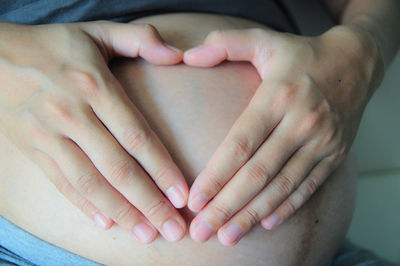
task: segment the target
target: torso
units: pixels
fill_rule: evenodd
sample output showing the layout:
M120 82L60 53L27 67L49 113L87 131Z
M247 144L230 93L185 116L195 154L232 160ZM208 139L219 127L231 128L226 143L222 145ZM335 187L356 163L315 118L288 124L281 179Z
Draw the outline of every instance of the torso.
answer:
M188 234L178 243L170 243L160 237L148 245L138 243L135 239L117 225L106 232L97 227L63 197L46 178L42 171L19 152L4 136L0 134L0 214L31 233L49 242L82 256L104 264L117 265L322 265L331 259L344 237L350 222L353 210L356 185L356 165L353 149L337 170L331 175L325 184L300 211L274 231L267 231L258 224L235 246L227 247L220 244L215 236L205 243L195 243ZM235 120L246 106L260 81L255 69L248 63L226 63L212 69L197 69L182 65L161 67L151 65L141 60L121 60L112 63L112 69L133 101L165 144L185 176L189 185L204 166ZM216 29L256 27L266 27L246 20L223 16L192 14L171 14L144 18L140 22L154 24L167 42L183 49L199 44L209 31ZM194 215L185 207L181 212L189 224Z

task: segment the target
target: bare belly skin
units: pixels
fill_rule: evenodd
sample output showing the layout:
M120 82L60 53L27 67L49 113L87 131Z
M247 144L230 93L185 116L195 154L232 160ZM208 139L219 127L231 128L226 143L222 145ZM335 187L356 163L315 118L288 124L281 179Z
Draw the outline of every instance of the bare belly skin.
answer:
M343 240L349 226L354 207L357 173L355 156L353 149L320 190L291 218L274 231L267 231L259 225L253 228L236 246L226 247L219 243L215 235L207 243L196 243L187 235L178 243L169 243L160 236L151 244L141 244L117 225L104 232L66 200L46 178L42 171L17 150L4 136L0 134L0 215L42 239L79 255L106 265L322 265L330 260ZM110 66L129 96L167 147L190 185L247 104L258 86L260 79L255 69L248 63L228 62L211 69L197 69L182 64L174 66L155 66L140 60L123 59L114 61ZM183 49L200 44L207 33L215 29L261 27L266 27L251 21L226 16L197 14L171 14L142 18L139 22L150 23L157 27L165 41ZM189 224L194 214L184 207L181 212Z

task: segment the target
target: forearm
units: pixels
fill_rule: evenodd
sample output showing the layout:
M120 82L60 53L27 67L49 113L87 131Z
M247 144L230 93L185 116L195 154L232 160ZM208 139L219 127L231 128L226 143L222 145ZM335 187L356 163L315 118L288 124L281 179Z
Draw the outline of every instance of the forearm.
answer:
M325 2L332 13L340 24L359 27L368 32L374 38L378 45L383 61L385 69L390 65L400 46L400 2L396 0L330 0L325 0Z

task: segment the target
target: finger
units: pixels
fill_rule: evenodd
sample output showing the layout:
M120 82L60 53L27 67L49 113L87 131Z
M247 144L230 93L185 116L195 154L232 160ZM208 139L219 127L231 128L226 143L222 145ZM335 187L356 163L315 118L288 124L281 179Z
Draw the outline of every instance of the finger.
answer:
M97 21L93 22L80 23L81 28L91 36L102 49L103 54L107 59L111 59L114 56L137 57L139 56L154 64L165 65L169 65L179 63L182 59L184 53L180 50L164 43L155 27L149 24L134 24L118 23L106 21Z
M278 174L274 176L270 183L253 199L227 223L219 229L218 234L219 240L225 245L235 245L247 231L262 218L268 216L274 210L293 193L309 173L320 161L331 153L326 150L333 145L329 145L330 141L334 135L328 133L317 136L306 138L307 144L297 150L280 170Z
M334 168L335 156L329 156L324 159L315 166L315 167L294 192L281 204L269 216L262 219L261 224L265 229L270 230L274 229L288 218L300 208L316 191L323 183Z
M80 195L77 191L69 182L65 177L58 166L56 162L50 157L46 154L36 149L33 157L35 162L43 171L49 179L55 186L60 193L68 199L71 203L77 207L90 219L96 223L100 227L106 230L112 227L113 223L115 222L111 219L100 210L96 207L88 200Z
M266 142L262 145L248 162L243 166L239 170L234 176L192 222L190 229L193 239L200 241L205 241L214 233L214 229L218 229L225 223L238 211L260 192L269 182L287 160L303 143L299 142L291 137L291 131L287 121L290 121L284 119L282 123L276 128ZM206 231L197 229L205 227L201 224L206 224L211 230Z
M268 215L287 198L294 191L307 175L317 162L319 162L321 158L315 155L314 147L307 145L299 149L289 160L279 172L263 190L225 224L218 230L218 238L222 244L229 246L237 244L244 235L256 224L264 217Z
M283 110L276 108L276 104L270 101L277 98L272 95L266 95L270 93L263 90L270 90L264 82L247 107L234 124L224 140L212 156L204 169L195 180L190 190L188 207L193 211L200 211L208 202L213 197L221 190L223 186L227 183L243 164L249 160L260 146L271 133L281 122L283 118ZM256 94L267 94L261 97ZM247 134L251 131L251 135Z
M260 29L250 29L246 30L217 30L208 34L202 45L185 51L183 61L188 65L200 67L209 67L214 66L225 60L236 61L249 61L256 67L261 76L264 71L262 66L268 61L272 54L272 38L270 37L271 33L269 31Z
M87 117L83 118L82 125L76 125L75 130L69 128L64 131L68 134L88 156L99 171L116 190L117 190L151 222L162 234L168 241L176 241L182 238L186 229L185 222L179 213L165 197L155 184L139 164L126 152L101 123L93 113L88 112Z
M107 81L107 92L101 100L89 97L89 101L95 114L127 152L134 157L156 183L159 188L164 192L176 208L181 208L186 205L189 192L184 176L174 162L165 147L147 123L144 118L127 96L114 76L109 71Z
M68 139L60 137L52 146L48 148L53 157L59 166L62 172L71 184L80 194L91 202L104 213L129 232L135 236L135 238L144 243L148 243L153 241L157 235L157 232L149 221L119 193L107 182L94 166L89 159L75 143Z

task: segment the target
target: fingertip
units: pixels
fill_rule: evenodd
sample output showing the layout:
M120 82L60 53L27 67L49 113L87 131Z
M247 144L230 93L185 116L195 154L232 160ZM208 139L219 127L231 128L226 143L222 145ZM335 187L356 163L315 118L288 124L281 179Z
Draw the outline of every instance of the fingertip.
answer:
M276 228L276 227L282 223L282 219L280 215L278 213L274 213L269 216L265 218L261 221L261 225L266 229L268 230L272 230Z
M189 57L190 59L190 56L194 54L198 51L204 48L203 47L202 45L201 45L197 45L199 46L196 46L185 51L184 54L185 57Z
M236 231L231 229L224 227L226 228L223 228L219 229L217 233L218 239L222 245L227 246L233 246L237 244L240 240L240 239L242 232L242 231L236 233L231 231Z
M183 59L183 51L180 50L167 44L161 44L161 46L157 45L152 47L143 47L139 52L139 56L143 58L153 64L160 65L174 65L180 63Z
M115 224L113 220L110 219L110 220L107 227L106 226L105 230L108 230L112 228L114 224Z
M188 65L198 67L212 67L218 64L223 61L226 57L224 53L221 53L221 51L212 47L206 47L202 45L200 45L185 51L183 55L183 62Z
M169 65L173 64L177 64L181 62L182 62L184 56L184 52L180 49L176 47L166 43L164 43L164 46L168 49L171 54L170 58L167 61L169 62L165 63Z
M180 49L167 43L164 43L164 45L172 51L177 54L179 54L183 55L183 51Z
M96 224L97 225L103 229L106 230L110 229L113 225L114 224L113 220L112 220L107 216L103 213L102 212L98 212L94 217L94 221Z
M136 225L133 230L133 235L136 239L138 241L145 244L148 244L152 242L157 238L158 232L154 227L149 224L145 223L141 223L141 224Z
M176 242L182 239L186 233L186 226L184 222L183 221L179 221L179 222L173 219L171 219L164 223L164 224L161 231L165 239L171 242Z
M190 210L194 212L198 212L206 205L209 200L209 196L204 193L199 193L195 196L192 196L192 199L189 199L188 206Z
M215 231L215 230L209 223L202 219L197 217L198 218L193 219L189 230L191 238L196 242L205 242L211 238Z
M173 204L175 208L182 208L187 205L188 195L187 189L185 190L182 185L174 185L176 186L171 186L166 192L166 194L171 203Z

